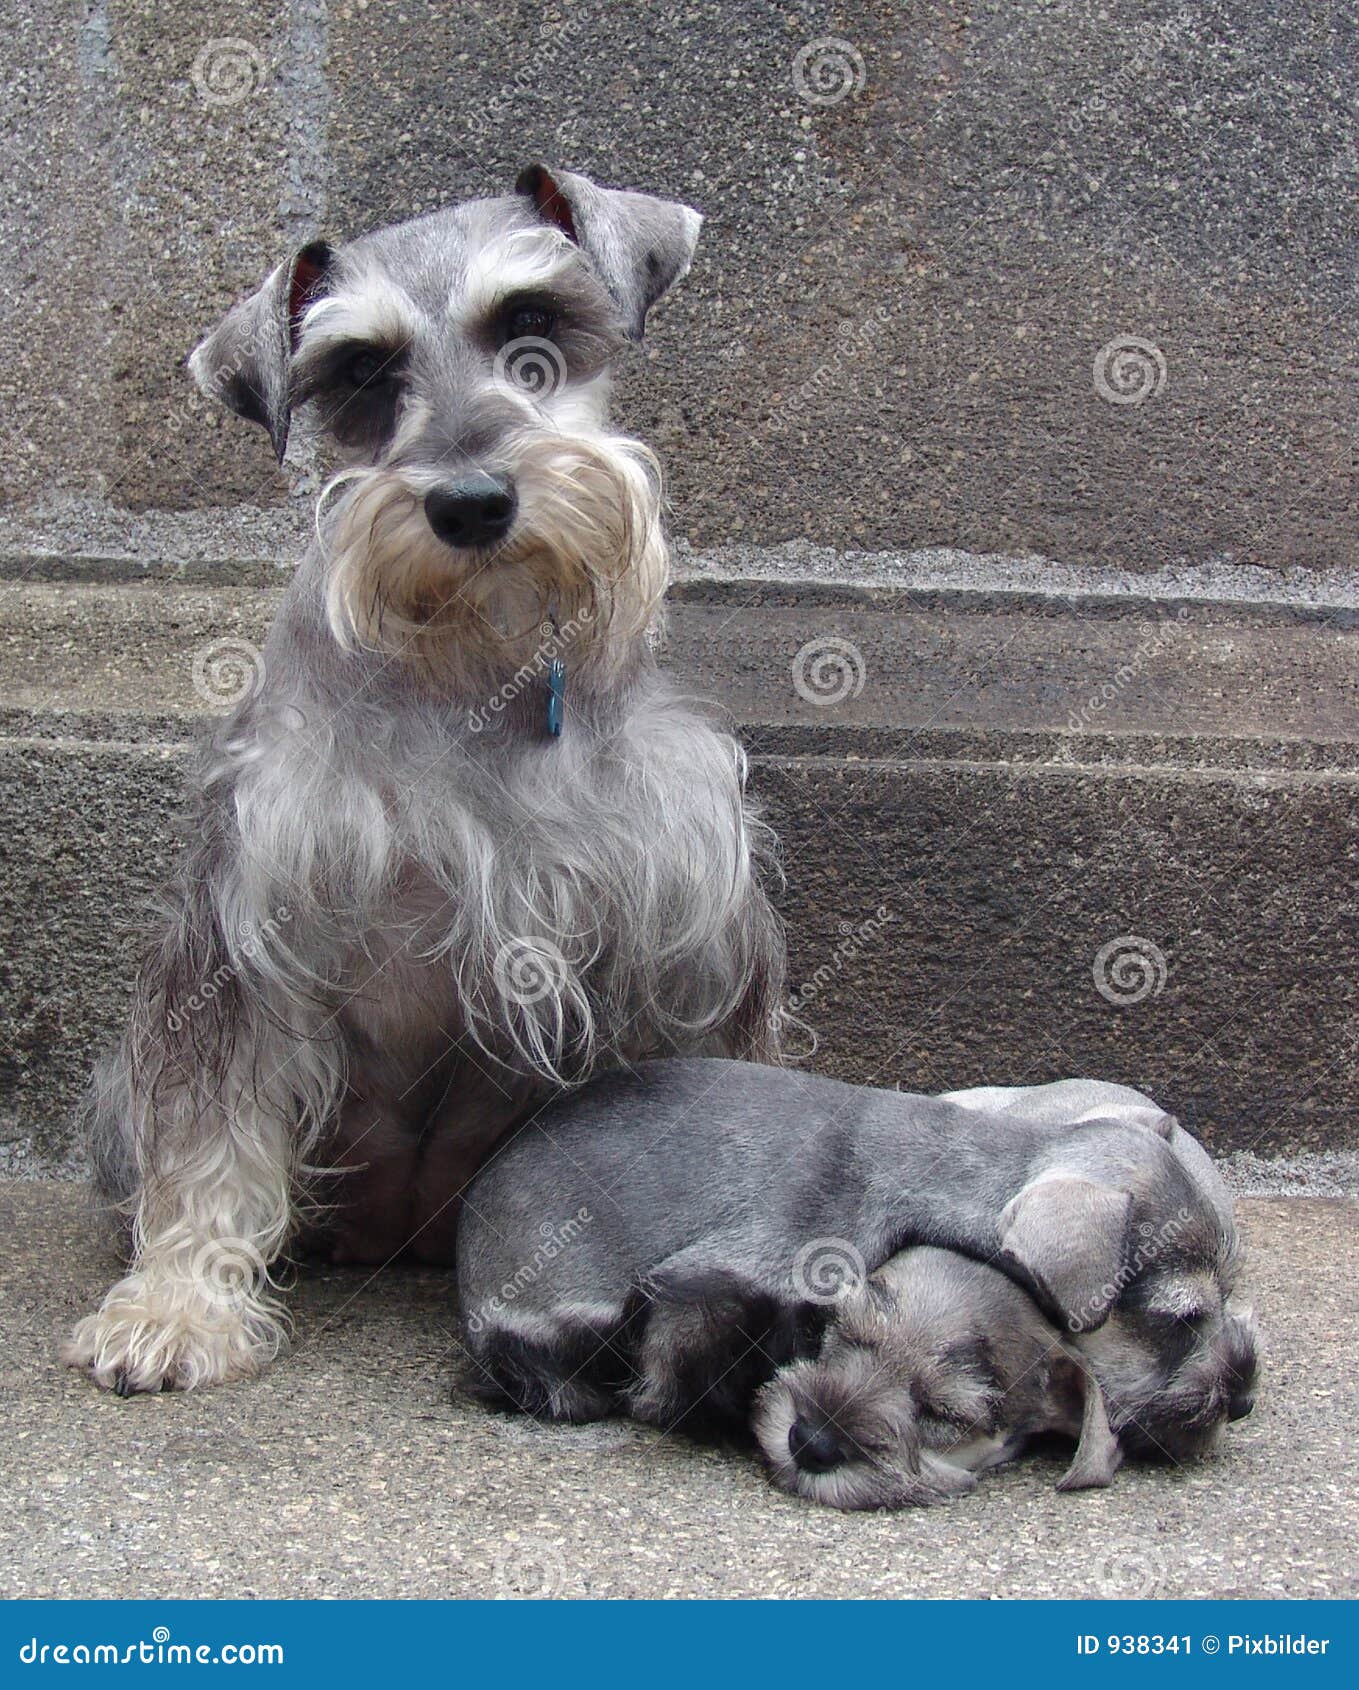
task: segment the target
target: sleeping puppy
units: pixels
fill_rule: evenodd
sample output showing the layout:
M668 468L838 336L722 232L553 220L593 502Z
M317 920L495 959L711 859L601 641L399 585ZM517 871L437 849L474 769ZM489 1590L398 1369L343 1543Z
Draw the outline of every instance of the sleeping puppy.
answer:
M584 1421L623 1411L660 1426L721 1435L746 1431L754 1392L787 1362L814 1355L843 1286L826 1291L806 1265L828 1250L849 1263L856 1283L910 1245L931 1244L995 1266L1030 1296L1092 1371L1123 1450L1180 1459L1209 1447L1225 1420L1249 1411L1256 1363L1251 1318L1230 1304L1239 1253L1229 1196L1204 1150L1149 1098L1122 1086L1084 1080L928 1096L853 1086L800 1072L716 1059L670 1059L604 1077L546 1109L508 1143L472 1184L459 1230L458 1277L472 1390L488 1401L548 1417Z
M751 1424L779 1488L810 1500L845 1509L895 1508L932 1503L974 1488L976 1474L1015 1458L1033 1436L1055 1432L1079 1439L1076 1456L1056 1488L1068 1490L1108 1485L1123 1458L1094 1376L1030 1297L1000 1271L950 1252L923 1245L900 1252L841 1302L817 1358L784 1366L757 1395Z

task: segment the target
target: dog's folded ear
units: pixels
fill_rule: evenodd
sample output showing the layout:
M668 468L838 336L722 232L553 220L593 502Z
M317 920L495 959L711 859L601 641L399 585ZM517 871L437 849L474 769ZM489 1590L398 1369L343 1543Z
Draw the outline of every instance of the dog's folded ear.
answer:
M689 271L703 217L691 207L642 193L602 188L583 176L565 171L550 171L539 162L526 167L517 178L516 191L531 200L540 218L554 225L582 249L620 309L629 338L641 339L648 310Z
M1119 1293L1119 1279L1125 1260L1132 1198L1130 1192L1101 1183L1073 1171L1053 1169L1030 1181L1005 1208L1000 1219L1001 1254L1019 1267L1059 1312L1070 1332L1094 1331L1106 1320Z
M1062 1491L1107 1487L1123 1461L1123 1449L1110 1424L1102 1390L1094 1376L1077 1356L1072 1356L1073 1365L1078 1369L1083 1397L1083 1414L1077 1451L1069 1467L1055 1487Z
M328 244L318 241L303 247L270 274L256 292L233 307L219 325L196 348L187 362L191 373L204 394L267 430L280 463L284 457L290 424L290 367L301 319L309 305L322 295L332 255Z

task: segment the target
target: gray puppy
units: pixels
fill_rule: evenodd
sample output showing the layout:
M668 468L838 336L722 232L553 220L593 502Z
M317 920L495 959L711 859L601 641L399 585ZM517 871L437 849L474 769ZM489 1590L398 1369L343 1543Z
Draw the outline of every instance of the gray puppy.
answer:
M1076 1455L1057 1487L1065 1491L1109 1484L1123 1456L1093 1374L1031 1298L1002 1272L952 1252L921 1245L899 1253L842 1301L816 1360L795 1361L779 1371L757 1395L752 1428L780 1489L846 1510L929 1504L974 1488L974 1474L1010 1461L1037 1434L1058 1433L1080 1439Z
M911 1244L933 1244L997 1266L1032 1296L1093 1372L1124 1450L1179 1459L1209 1447L1224 1421L1249 1411L1256 1364L1251 1316L1230 1305L1239 1251L1229 1196L1203 1148L1149 1098L1126 1087L1086 1080L928 1096L858 1087L794 1071L713 1059L678 1059L607 1076L541 1112L473 1182L458 1244L458 1276L474 1390L489 1401L558 1419L586 1420L621 1411L662 1426L729 1433L746 1427L754 1391L786 1363L814 1353L842 1293Z

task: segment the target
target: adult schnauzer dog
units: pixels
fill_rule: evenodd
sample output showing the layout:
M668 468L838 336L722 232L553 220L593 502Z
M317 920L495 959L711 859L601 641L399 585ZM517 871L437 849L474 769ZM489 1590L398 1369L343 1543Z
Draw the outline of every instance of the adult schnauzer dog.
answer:
M119 1393L199 1386L250 1374L277 1351L284 1326L269 1267L298 1234L339 1262L451 1261L459 1192L490 1148L550 1091L617 1060L699 1048L768 1057L776 1047L783 937L759 882L766 837L745 802L743 755L657 673L649 643L668 576L657 465L648 448L607 428L612 361L690 264L701 220L689 207L531 166L512 195L467 203L332 248L314 242L283 264L198 347L189 364L202 389L267 430L281 458L294 408L305 407L342 455L318 508L317 533L262 651L257 685L214 736L198 771L194 834L142 970L122 1048L96 1070L88 1121L99 1188L128 1215L129 1271L75 1330L67 1359Z

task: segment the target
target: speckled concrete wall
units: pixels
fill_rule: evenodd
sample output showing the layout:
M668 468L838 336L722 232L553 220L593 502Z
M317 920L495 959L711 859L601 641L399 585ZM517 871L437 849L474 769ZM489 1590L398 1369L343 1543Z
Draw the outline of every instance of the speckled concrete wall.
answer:
M199 333L301 236L348 233L470 194L502 191L534 156L693 201L709 216L698 263L620 384L625 418L658 442L671 470L678 532L701 544L808 537L837 547L949 545L1145 569L1179 559L1315 568L1353 560L1356 239L1355 8L1265 0L1000 0L646 4L295 0L193 7L180 0L2 0L4 194L0 207L0 506L37 514L73 498L89 506L88 546L99 550L101 512L284 506L290 493L262 435L200 407L179 364Z

